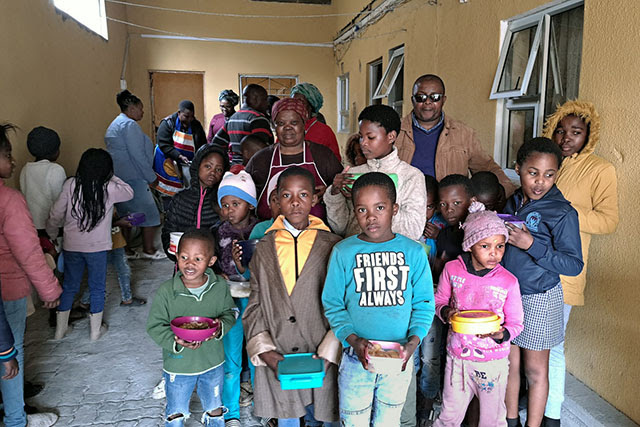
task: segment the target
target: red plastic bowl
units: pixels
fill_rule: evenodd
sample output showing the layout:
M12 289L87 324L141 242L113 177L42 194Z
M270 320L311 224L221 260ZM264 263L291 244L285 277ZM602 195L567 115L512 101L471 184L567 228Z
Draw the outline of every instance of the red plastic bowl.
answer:
M196 342L202 342L216 333L219 326L218 322L210 318L197 316L184 316L182 317L178 317L171 321L171 328L174 334L185 341ZM184 329L179 326L183 324L191 322L193 321L202 322L206 322L209 324L209 328L205 329Z

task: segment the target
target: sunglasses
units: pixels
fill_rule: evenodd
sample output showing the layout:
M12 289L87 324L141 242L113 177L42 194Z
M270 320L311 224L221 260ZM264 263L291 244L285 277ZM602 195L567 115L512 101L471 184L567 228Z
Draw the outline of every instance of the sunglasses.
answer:
M428 94L430 95L422 94L417 94L412 96L413 100L418 103L423 103L427 101L427 99L430 99L433 103L441 101L445 94L441 94L435 93L433 94Z

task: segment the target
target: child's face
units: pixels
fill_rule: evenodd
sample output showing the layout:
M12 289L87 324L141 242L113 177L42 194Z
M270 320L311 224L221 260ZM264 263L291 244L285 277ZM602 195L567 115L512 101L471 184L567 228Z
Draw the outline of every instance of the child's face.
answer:
M553 154L533 152L525 161L522 166L516 165L516 172L520 177L521 185L524 196L525 202L532 200L539 200L551 189L555 182L557 176L558 166L557 158Z
M468 213L468 209L470 205L475 199L474 197L470 197L465 188L460 185L453 185L439 189L439 202L440 212L449 225L457 225L465 220Z
M431 219L435 213L438 203L438 201L436 195L432 193L428 193L427 196L427 200L426 217L427 221L431 220Z
M203 285L205 280L204 274L207 268L211 266L215 263L216 258L213 254L213 249L204 241L197 239L189 239L185 241L181 241L177 256L178 268L182 274L182 280L186 287L198 287Z
M271 216L274 220L277 216L279 216L281 212L278 197L277 189L274 189L271 193L269 197L269 205L271 212Z
M301 176L289 176L280 182L278 190L278 199L281 214L296 228L300 230L304 229L308 226L309 216L312 207L316 204L318 200L310 181Z
M355 144L354 151L355 155L353 161L354 159L354 166L358 166L366 163L368 161L367 160L362 151L362 149L359 142Z
M360 227L364 231L359 236L363 241L378 243L387 241L394 238L394 234L391 227L393 218L397 213L398 209L398 205L392 202L386 189L382 187L374 185L370 185L363 188L356 192L356 196L353 201L356 218Z
M483 239L473 245L470 249L472 257L472 263L475 270L478 271L484 269L492 269L498 265L502 259L505 250L506 240L504 235L494 235Z
M359 125L360 141L360 146L363 154L366 159L379 159L384 157L391 153L393 149L393 144L397 136L395 131L387 133L384 127L381 126L377 123L366 120L362 120Z
M251 206L250 204L243 200L234 196L228 195L221 198L221 209L222 215L228 220L230 224L239 228L246 223L249 217Z
M563 118L559 123L553 134L553 139L561 148L563 157L568 157L580 151L584 146L588 138L587 124L579 117L570 115Z
M12 156L12 152L10 144L6 149L0 149L0 178L7 179L11 177L16 165L15 166L15 161Z
M216 184L220 182L224 172L224 163L222 157L217 153L212 153L202 160L198 171L198 175L201 187L211 188Z

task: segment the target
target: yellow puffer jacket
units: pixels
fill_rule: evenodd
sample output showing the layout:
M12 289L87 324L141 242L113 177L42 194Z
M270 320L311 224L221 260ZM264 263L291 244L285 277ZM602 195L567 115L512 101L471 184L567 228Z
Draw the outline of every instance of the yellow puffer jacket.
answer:
M589 138L580 152L564 158L562 165L558 173L556 184L566 198L578 212L579 217L584 267L580 275L573 277L561 276L565 303L571 305L584 305L584 290L586 283L587 261L591 235L596 234L608 234L614 232L619 221L618 214L617 181L615 169L610 162L594 154L595 147L599 141L600 131L600 119L592 102L568 101L557 109L555 113L547 118L543 133L545 137L553 139L553 134L560 121L569 114L582 118L589 127Z

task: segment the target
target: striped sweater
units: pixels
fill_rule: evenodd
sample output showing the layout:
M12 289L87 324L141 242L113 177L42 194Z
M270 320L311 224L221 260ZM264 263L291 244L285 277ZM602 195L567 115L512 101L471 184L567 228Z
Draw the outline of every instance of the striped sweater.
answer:
M261 113L245 104L243 104L240 110L233 114L222 128L217 133L213 139L212 144L219 146L226 150L229 150L231 164L242 164L242 155L240 147L240 143L245 136L253 134L262 139L268 144L273 144L273 136L270 127L269 119Z

